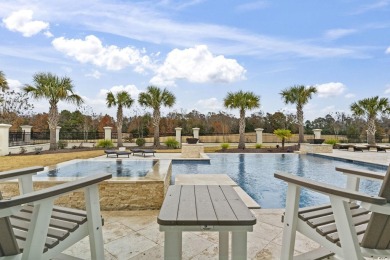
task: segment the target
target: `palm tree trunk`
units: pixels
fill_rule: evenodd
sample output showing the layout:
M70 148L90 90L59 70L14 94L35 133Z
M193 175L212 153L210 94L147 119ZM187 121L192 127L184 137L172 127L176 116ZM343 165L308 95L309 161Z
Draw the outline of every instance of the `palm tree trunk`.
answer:
M303 115L303 111L302 107L298 106L297 109L297 118L298 124L299 136L299 140L298 142L299 144L304 142L304 130Z
M121 106L119 104L117 111L117 147L121 147L123 146L122 139L122 133L123 115L123 111Z
M367 130L367 140L368 144L375 144L375 135L376 129L375 122L375 118L370 118L368 119Z
M239 129L239 142L238 149L245 149L245 110L241 109L240 112Z
M57 105L56 103L50 103L49 113L48 118L48 122L50 133L50 150L55 150L57 149L56 136L56 129L59 119L59 117Z
M160 115L160 111L159 109L155 109L153 112L153 117L154 135L154 147L156 147L156 148L160 146L159 135L159 129Z

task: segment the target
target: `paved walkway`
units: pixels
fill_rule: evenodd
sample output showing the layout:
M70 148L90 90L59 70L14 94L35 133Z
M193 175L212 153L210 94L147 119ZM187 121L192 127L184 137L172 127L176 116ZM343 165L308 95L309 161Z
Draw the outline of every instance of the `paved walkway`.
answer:
M318 153L322 155L338 158L341 158L354 161L366 162L388 166L390 163L390 152L380 152L372 151L356 152L343 150L333 149L333 153Z

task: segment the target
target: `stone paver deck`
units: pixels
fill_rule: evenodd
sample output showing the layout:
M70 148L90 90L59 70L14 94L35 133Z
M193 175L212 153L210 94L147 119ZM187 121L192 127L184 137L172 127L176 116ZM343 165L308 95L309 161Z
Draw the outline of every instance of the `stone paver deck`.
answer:
M117 260L134 259L141 260L163 259L164 233L159 231L157 220L158 211L146 210L148 211L110 211L102 212L105 219L105 225L103 229L105 256L107 260L119 259ZM284 210L278 209L257 209L251 211L257 216L257 223L254 227L254 232L248 232L248 259L279 259L280 255L282 235L282 230L281 215ZM218 234L215 232L183 232L183 259L218 259ZM86 238L64 252L84 259L90 259L88 238ZM295 246L296 254L306 252L319 247L319 245L301 235L297 234L296 247Z

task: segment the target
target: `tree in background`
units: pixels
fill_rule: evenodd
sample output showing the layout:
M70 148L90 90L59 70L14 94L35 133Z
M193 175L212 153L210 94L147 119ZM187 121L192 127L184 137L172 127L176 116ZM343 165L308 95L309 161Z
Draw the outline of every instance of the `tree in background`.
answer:
M256 95L252 92L247 92L239 91L234 93L230 91L224 99L224 106L227 108L234 109L238 108L240 113L239 128L239 142L238 149L245 149L245 114L246 110L250 110L256 108L260 106L260 97Z
M176 98L173 93L170 92L166 89L161 89L155 86L148 86L145 92L140 93L138 100L139 104L144 107L149 107L153 109L153 121L154 133L154 147L160 147L159 134L159 126L161 118L161 106L171 107L175 104Z
M284 149L285 144L285 140L291 138L292 136L292 134L290 130L286 129L275 129L273 133L279 138L281 139L282 143L282 149Z
M312 86L306 87L302 85L296 85L287 89L283 90L280 94L285 104L294 104L296 105L297 115L297 122L299 129L299 143L302 143L304 140L304 121L303 106L308 103L308 102L311 98L313 94L317 92L316 88Z
M130 108L134 102L129 93L125 91L120 91L115 94L115 96L112 92L108 92L106 98L106 103L109 109L110 108L114 106L117 106L117 119L116 123L117 129L117 146L120 147L123 145L122 139L122 135L123 113L123 108Z
M0 93L0 123L3 123L15 125L15 122L18 118L30 115L32 114L33 105L29 103L29 99L26 93L17 92L13 90L11 91L7 91Z
M64 101L72 103L79 105L83 102L82 98L78 95L74 93L74 87L70 78L66 77L59 78L59 77L51 73L38 73L33 76L33 84L31 85L28 84L23 88L26 93L30 93L35 99L47 99L49 102L49 114L48 121L50 133L50 150L57 149L56 138L56 128L58 124L59 119L58 104L59 101Z
M5 91L9 89L8 83L4 74L1 70L0 73L0 90Z
M389 102L387 98L379 98L378 96L374 96L376 97L366 98L358 101L351 104L350 108L354 116L366 116L367 120L367 140L368 144L375 144L376 120L376 118L379 113L384 114L389 114L390 112Z

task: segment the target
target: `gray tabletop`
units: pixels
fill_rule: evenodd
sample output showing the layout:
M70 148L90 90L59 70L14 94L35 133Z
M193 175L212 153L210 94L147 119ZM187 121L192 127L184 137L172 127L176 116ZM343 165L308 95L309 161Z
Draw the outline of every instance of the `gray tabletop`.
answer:
M233 226L252 225L256 224L256 219L231 186L225 185L171 185L168 190L157 220L158 224L163 225L222 225Z

